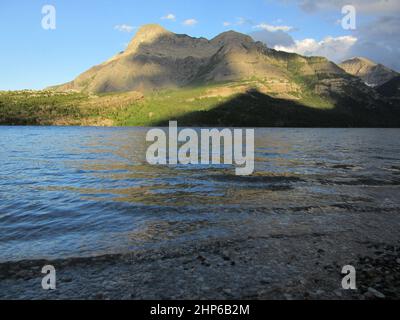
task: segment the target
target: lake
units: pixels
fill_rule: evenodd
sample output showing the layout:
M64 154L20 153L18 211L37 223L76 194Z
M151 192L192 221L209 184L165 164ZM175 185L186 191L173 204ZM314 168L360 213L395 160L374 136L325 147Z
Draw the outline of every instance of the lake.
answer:
M171 247L212 238L228 239L248 230L248 221L273 217L266 234L273 229L273 220L290 228L301 228L288 219L298 212L310 216L323 214L371 211L378 213L398 210L400 203L400 129L255 129L255 174L249 177L235 176L233 166L150 166L145 160L146 146L145 139L147 128L43 127L0 127L0 262L44 258L90 257L103 254L124 253L134 250L166 246Z

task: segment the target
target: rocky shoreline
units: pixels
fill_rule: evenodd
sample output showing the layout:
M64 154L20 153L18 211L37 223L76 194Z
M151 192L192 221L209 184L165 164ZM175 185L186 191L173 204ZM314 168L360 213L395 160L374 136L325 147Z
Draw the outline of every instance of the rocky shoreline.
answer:
M391 213L366 213L361 217L356 213L348 213L348 224L340 226L341 216L333 213L324 215L330 218L319 222L323 227L317 232L311 230L317 226L315 220L309 222L313 227L304 225L295 231L289 230L266 234L262 225L247 225L249 231L234 238L219 238L187 243L180 246L167 246L154 249L145 249L123 254L84 258L74 258L49 261L45 260L35 260L0 263L0 299L7 299L148 299L308 299L400 299L400 244L396 229L399 223L398 215ZM41 289L41 268L48 264L54 265L57 271L57 291L46 291ZM351 291L341 289L342 267L349 264L354 265L357 271L357 290ZM299 215L305 218L304 214L296 214L296 220Z

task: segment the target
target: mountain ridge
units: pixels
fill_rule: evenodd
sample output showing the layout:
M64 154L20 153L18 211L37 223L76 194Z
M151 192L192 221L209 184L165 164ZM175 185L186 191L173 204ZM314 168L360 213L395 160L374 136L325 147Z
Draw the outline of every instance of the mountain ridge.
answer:
M336 64L323 57L306 57L298 54L274 50L244 34L233 31L227 31L211 39L191 37L187 35L173 33L157 25L146 25L138 30L126 50L91 68L69 83L40 92L20 92L0 93L0 124L79 125L94 125L153 126L164 125L170 120L177 120L187 126L262 126L303 127L400 127L400 112L398 96L398 82L394 81L389 86L376 88L366 85L360 76L350 74ZM362 60L363 64L374 66L372 61Z
M250 36L233 31L228 31L220 34L210 40L203 38L196 38L185 35L175 34L158 25L151 24L141 27L133 38L124 52L118 54L101 64L93 67L80 75L72 82L59 86L59 90L73 89L78 91L99 93L104 92L140 91L157 90L167 88L178 88L193 84L203 84L230 81L235 81L257 77L262 80L266 79L273 81L293 83L293 78L297 76L296 71L304 76L313 76L321 74L335 75L341 78L347 77L344 71L333 63L322 57L304 57L291 53L279 52L269 48L261 42L254 41Z
M339 64L340 67L348 73L357 77L363 80L363 82L370 86L374 87L378 87L389 81L397 76L399 76L400 74L393 70L392 70L381 64L376 63L369 59L362 57L355 57L350 59L346 60Z

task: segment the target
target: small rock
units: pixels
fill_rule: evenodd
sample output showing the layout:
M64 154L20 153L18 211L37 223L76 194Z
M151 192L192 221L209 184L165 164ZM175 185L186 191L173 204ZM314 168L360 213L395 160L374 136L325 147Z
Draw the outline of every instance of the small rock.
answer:
M337 297L342 297L343 296L341 291L339 290L337 290L334 292Z
M284 296L286 300L294 300L292 296L290 294L286 293L285 292Z
M375 297L381 299L385 299L385 295L382 293L373 288L369 287L368 290L368 292L372 294Z
M94 299L97 300L104 300L105 298L104 294L103 293L99 293L95 295Z
M223 289L223 292L226 294L230 295L232 293L231 289Z
M400 263L400 258L396 259L396 261L399 265Z

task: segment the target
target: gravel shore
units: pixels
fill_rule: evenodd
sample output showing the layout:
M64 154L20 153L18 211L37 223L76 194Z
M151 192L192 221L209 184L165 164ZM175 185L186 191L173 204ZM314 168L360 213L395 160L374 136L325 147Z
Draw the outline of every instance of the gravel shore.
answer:
M400 217L397 210L385 210L381 212L331 212L311 213L304 209L296 213L288 214L283 217L278 213L273 215L257 210L238 229L237 236L219 237L150 249L143 249L128 253L95 257L62 259L53 261L39 260L0 263L0 299L219 299L400 299ZM57 290L47 292L41 288L41 268L49 263L57 269ZM357 272L357 291L342 290L341 285L342 277L341 270L344 265L353 265Z

